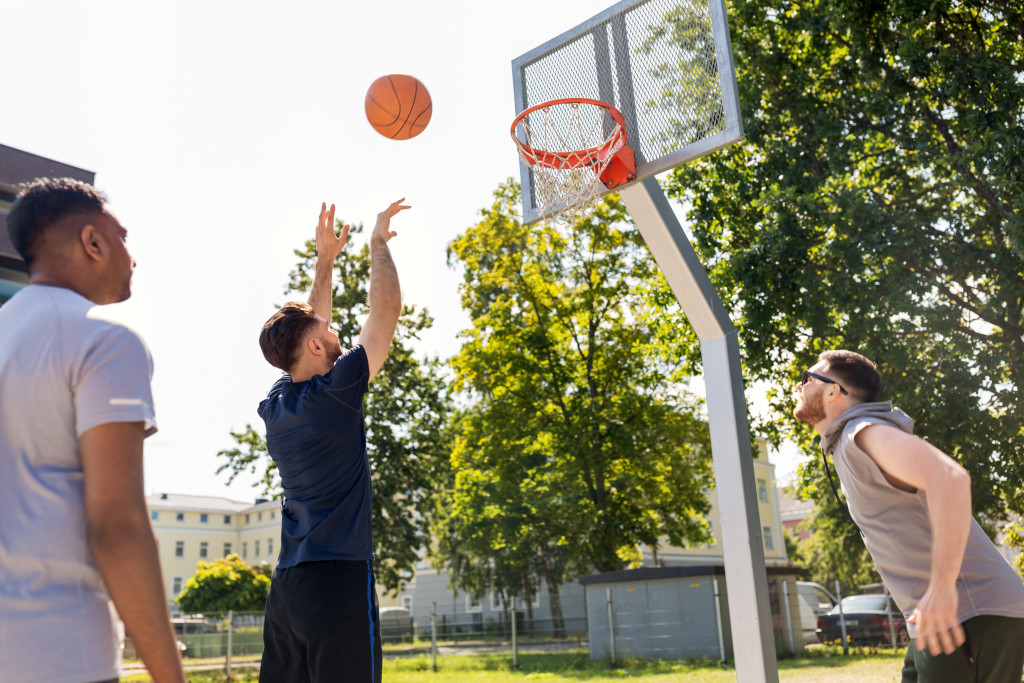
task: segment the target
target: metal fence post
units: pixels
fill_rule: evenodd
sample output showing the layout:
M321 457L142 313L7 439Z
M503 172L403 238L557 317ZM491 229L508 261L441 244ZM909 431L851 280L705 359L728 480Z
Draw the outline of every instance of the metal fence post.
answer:
M721 607L720 600L719 584L717 578L713 578L713 590L716 621L720 654L720 660L723 664L726 661Z
M794 655L796 654L791 616L788 588L788 580L782 580L783 595L783 599L785 610L785 614L788 631L788 637L790 653Z
M613 605L611 588L607 588L606 591L609 625L610 645L611 663L614 665L617 659L616 654L615 633L614 620Z
M225 663L225 675L228 680L231 680L232 665L233 633L233 611L229 609L227 616L227 649Z
M843 645L843 650L844 656L848 654L849 650L846 626L845 617L842 602L839 580L837 579L835 582L837 602L839 609L839 614L841 630L841 634Z
M432 654L432 669L435 673L437 670L437 640L436 613L437 603L432 601L431 614L431 640L432 644L431 648Z
M896 634L891 607L890 595L887 587L883 583L885 598L886 596L886 615L890 630L892 649L893 653L897 652Z
M518 667L517 629L516 618L515 598L513 596L511 603L511 628L512 648L513 668L517 669Z

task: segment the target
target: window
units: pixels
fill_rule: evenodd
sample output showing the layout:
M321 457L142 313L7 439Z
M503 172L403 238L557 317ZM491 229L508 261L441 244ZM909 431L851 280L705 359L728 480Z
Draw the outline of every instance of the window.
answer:
M496 591L491 593L490 608L493 611L501 611L502 607L501 594Z
M763 533L764 547L765 551L775 551L775 546L772 527L768 526L763 526L762 529Z
M258 521L262 521L263 515L262 511L258 512L258 518L257 516Z
M231 519L230 515L224 515L224 524L227 525L231 523Z
M713 520L708 520L708 528L709 532L712 537L710 541L708 542L707 547L711 548L717 546L717 540L715 537L715 528Z
M260 554L260 543L257 539L257 541L254 541L254 557L258 557Z
M243 541L241 548L241 556L244 560L247 556L247 543Z
M200 542L199 557L204 559L208 557L208 542Z
M759 502L768 502L768 497L767 482L762 479L758 479L757 481L758 497Z
M159 512L154 510L155 511L151 511L151 520L156 521L158 521L159 517Z
M251 515L247 514L245 516L245 523L248 525L250 522L250 516Z
M402 595L400 599L400 606L408 609L410 614L414 613L413 612L413 595Z
M223 553L224 557L226 557L231 554L232 550L232 544L230 543L224 543L223 549Z
M482 602L478 599L470 595L466 595L466 608L467 612L482 612Z
M276 518L276 511L271 510L273 511L270 512L270 517L272 520Z
M273 555L273 539L268 539L267 542L267 554L272 557Z
M176 596L180 594L182 590L183 580L183 576L174 576L172 580L172 595Z
M204 513L200 513L200 523L204 523L202 524L208 523L208 514Z
M184 520L184 513L180 512L179 512L177 513L176 514L176 521L181 522L185 521Z
M184 558L184 541L176 541L175 548L175 558Z

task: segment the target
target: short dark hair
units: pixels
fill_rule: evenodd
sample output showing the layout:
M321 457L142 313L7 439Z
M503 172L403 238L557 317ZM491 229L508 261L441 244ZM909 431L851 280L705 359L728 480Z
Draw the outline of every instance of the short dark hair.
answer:
M818 356L819 360L828 363L828 371L850 394L854 398L860 402L871 402L876 400L881 388L881 378L875 364L870 360L862 355L852 351L844 350L831 350L823 352Z
M289 302L267 320L262 329L259 340L264 357L273 366L288 373L298 360L300 347L312 327L317 324L317 319L311 305L301 302Z
M103 211L107 200L104 194L91 185L71 178L38 178L23 185L7 216L7 231L13 245L29 268L37 255L36 248L41 237L58 222L72 215L93 215Z

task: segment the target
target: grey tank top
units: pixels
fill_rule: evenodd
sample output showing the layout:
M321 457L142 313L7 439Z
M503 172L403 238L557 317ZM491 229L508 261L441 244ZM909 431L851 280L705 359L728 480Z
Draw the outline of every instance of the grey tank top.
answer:
M927 590L930 578L932 533L924 492L909 493L891 485L875 462L856 443L854 438L861 429L874 424L888 425L912 434L913 421L888 401L855 405L827 428L821 440L823 451L832 456L852 517L863 533L864 541L879 573L905 617L909 617ZM992 543L973 517L958 583L960 623L977 615L993 615L1024 618L1024 588L1021 579ZM909 635L916 639L916 625L908 624Z

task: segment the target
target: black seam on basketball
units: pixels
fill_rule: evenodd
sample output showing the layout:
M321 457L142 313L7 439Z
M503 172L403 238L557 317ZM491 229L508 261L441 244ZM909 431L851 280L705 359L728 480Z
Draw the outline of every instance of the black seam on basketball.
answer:
M395 117L388 123L378 123L373 120L368 113L367 117L370 121L372 125L383 126L389 126L394 124L399 118L401 114L391 114L388 108L384 106L379 102L372 95L368 95L368 99L380 109L384 114ZM399 110L400 108L400 101L399 103Z
M405 115L405 119L397 132L391 136L392 140L408 126L408 119L409 117L415 109L415 105L418 95L418 80L414 84L414 88L412 100L410 107L409 113ZM407 134L406 139L412 136L408 135Z
M409 123L410 132L417 126L419 121L425 114L429 115L432 110L432 101L427 107L422 110L413 121L414 122ZM425 128L427 124L425 122L420 128L421 132ZM429 117L428 122L429 124Z

